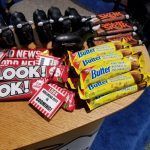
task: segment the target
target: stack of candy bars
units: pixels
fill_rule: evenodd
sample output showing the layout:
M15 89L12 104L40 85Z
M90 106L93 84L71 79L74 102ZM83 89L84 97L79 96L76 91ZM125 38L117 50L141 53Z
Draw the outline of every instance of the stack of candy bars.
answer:
M91 111L92 110L114 100L136 92L144 88L149 85L149 74L142 69L144 64L143 55L141 52L135 53L134 46L142 45L142 42L136 33L137 27L131 24L129 20L129 15L122 12L113 12L89 16L82 16L73 8L68 8L63 16L58 8L52 6L48 11L48 17L43 10L37 10L33 13L33 17L35 28L44 49L37 49L32 30L31 21L27 21L25 17L22 13L16 12L12 14L10 19L13 26L8 26L3 22L0 23L0 47L2 48L0 51L0 101L25 100L29 100L29 104L32 105L48 118L52 118L59 109L61 107L70 112L76 108L76 104L81 104L84 100ZM15 30L21 45L24 47L28 47L28 49L18 49L13 34ZM78 96L81 100L77 100ZM59 55L61 57L55 57Z
M72 89L78 89L78 93L81 99L86 101L88 106L90 110L92 110L100 106L117 99L136 92L141 89L146 88L149 84L149 73L145 72L143 67L144 65L144 58L142 52L135 52L134 47L129 46L126 42L119 42L110 42L84 50L79 51L75 53L69 52L69 58L71 65L75 70L78 75L75 81L71 78L67 79L69 84Z
M33 21L27 21L23 13L19 12L15 12L11 14L10 18L10 22L9 26L1 17L0 20L0 47L5 48L10 48L20 46L25 47L29 49L35 49L40 46L50 49L54 48L53 54L62 56L65 52L66 54L68 49L71 49L75 51L83 49L82 47L83 43L89 39L93 45L98 45L101 43L103 43L118 39L122 39L124 37L127 41L133 45L138 45L143 43L138 37L136 33L137 27L131 24L129 15L122 12L112 12L103 14L88 16L82 16L73 8L68 8L63 16L61 12L58 7L52 7L48 9L47 15L43 10L36 9L33 14ZM37 32L38 40L34 36ZM16 34L17 38L14 38ZM42 43L39 45L39 41Z
M33 105L49 118L51 118L58 109L63 105L63 108L69 111L73 111L75 106L74 101L74 93L64 88L64 84L67 82L69 67L62 64L62 60L63 59L49 55L49 51L45 50L41 51L37 50L22 50L10 49L2 52L1 56L0 69L0 101L24 100L30 100L29 102ZM42 94L42 100L40 98ZM37 98L33 97L37 96Z

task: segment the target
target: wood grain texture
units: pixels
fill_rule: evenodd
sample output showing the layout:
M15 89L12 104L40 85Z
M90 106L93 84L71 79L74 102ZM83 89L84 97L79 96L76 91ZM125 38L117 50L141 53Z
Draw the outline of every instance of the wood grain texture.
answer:
M137 100L137 98L141 95L143 91L140 91L136 93L117 100L115 101L100 107L96 109L90 113L88 113L83 109L76 110L72 113L66 112L62 109L55 115L53 119L49 122L42 117L27 104L29 103L24 101L16 102L0 102L0 150L14 149L36 143L53 137L83 126L92 122L97 121L105 117L126 107L132 103ZM140 47L136 47L136 49L142 51L144 55L146 61L148 65L146 65L146 69L150 72L150 59L147 52L146 48L143 46L138 46Z

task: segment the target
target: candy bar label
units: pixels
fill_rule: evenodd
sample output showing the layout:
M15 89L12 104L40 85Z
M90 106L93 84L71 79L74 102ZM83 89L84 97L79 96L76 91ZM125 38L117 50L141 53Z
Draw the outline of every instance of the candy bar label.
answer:
M90 49L86 49L88 50L78 52L78 54L79 58L89 54L95 52L94 48Z
M8 57L12 57L15 58L13 57L18 58L35 58L40 52L41 51L31 50L10 50L8 53Z
M117 21L119 22L107 23L103 24L102 27L103 28L108 31L111 30L122 29L127 28L131 28L131 26L125 22L121 21Z
M10 58L2 60L2 63L1 61L0 65L8 66L9 65L16 65L27 66L31 66L36 65L36 61L34 60L26 60L28 59L23 60L19 59L21 60L17 59L12 59L14 58L10 59L12 58L8 59Z
M91 63L92 63L101 59L101 57L99 56L97 57L95 57L90 59L84 60L82 61L84 66L86 66Z
M52 117L60 107L64 101L65 99L65 97L64 97L51 86L46 84L44 84L42 88L31 98L29 102L45 115L48 118L52 118Z
M102 20L110 18L113 19L124 15L120 12L109 12L111 13L107 13L98 15L100 18Z
M34 78L46 77L46 66L31 66L27 67L23 66L18 68L12 67L7 67L9 68L4 67L0 67L1 70L0 75L0 80L10 80L19 79Z
M99 82L98 82L94 84L92 84L88 86L89 90L91 90L97 87L107 84L107 80Z
M96 78L102 75L106 74L110 72L110 66L106 67L105 68L103 67L98 70L93 70L91 71L92 77L92 79Z
M28 81L20 81L18 82L14 82L4 83L0 84L0 98L11 97L9 96L20 95L26 93L28 93L30 90L30 82Z

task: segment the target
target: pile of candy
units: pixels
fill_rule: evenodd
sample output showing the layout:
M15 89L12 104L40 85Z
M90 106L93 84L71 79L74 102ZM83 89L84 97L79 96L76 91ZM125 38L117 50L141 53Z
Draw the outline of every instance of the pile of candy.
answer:
M66 110L71 112L80 104L84 101L88 106L90 110L92 110L98 107L114 100L138 91L149 85L149 74L143 69L144 63L142 52L135 52L133 47L142 44L142 42L135 32L138 28L129 22L129 15L121 12L113 12L91 16L82 16L73 8L68 8L63 16L58 8L54 7L50 7L47 16L43 10L36 10L33 14L34 25L38 36L42 44L43 49L36 49L37 45L34 39L32 25L31 27L32 22L26 20L25 16L22 13L16 12L12 14L10 19L13 26L8 26L3 22L0 23L0 47L2 48L0 52L0 101L23 100L29 100L29 104L32 105L48 118L52 118L57 111L61 107ZM26 47L30 50L13 48L11 47L17 47L14 37L14 30L22 47Z
M67 65L63 65L61 58L50 56L47 50L43 51L33 50L20 50L12 49L10 50L6 50L1 53L1 57L0 70L0 81L1 79L0 88L0 101L23 100L29 100L30 98L30 103L36 107L49 118L51 118L55 111L59 109L64 103L63 108L69 111L73 111L75 106L74 99L74 93L62 87L67 82L68 76L69 67ZM47 91L42 90L46 87ZM39 90L39 89L42 89L41 94ZM36 94L38 98L34 98ZM42 95L42 99L38 99L41 97Z
M149 74L143 71L144 62L142 53L140 52L135 53L134 47L127 48L125 44L118 42L108 42L108 43L93 47L86 50L79 51L75 53L69 52L69 57L71 65L73 66L76 72L80 76L75 80L79 82L74 84L73 79L69 79L70 86L74 89L78 89L79 96L82 100L86 100L88 106L90 110L92 110L98 107L114 100L125 96L133 93L139 90L144 88L149 85ZM126 47L126 48L118 49L121 45Z

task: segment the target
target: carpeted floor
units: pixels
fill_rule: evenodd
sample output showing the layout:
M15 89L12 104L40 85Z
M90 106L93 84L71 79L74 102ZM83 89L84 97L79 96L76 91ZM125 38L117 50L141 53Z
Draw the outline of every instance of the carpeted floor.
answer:
M147 88L145 91L138 100L127 108L106 118L102 126L100 131L97 136L91 148L91 150L145 150L150 150L150 88Z
M134 103L127 108L121 111L106 118L99 133L98 134L91 148L91 150L142 150L146 150L150 149L150 136L150 88L147 88L142 96ZM112 3L104 3L103 1L99 0L76 0L77 3L81 2L79 6L71 2L70 0L25 0L21 2L14 5L11 9L11 11L22 11L26 16L28 20L32 20L32 14L34 10L38 8L47 11L48 8L52 6L58 6L62 11L63 12L68 6L73 7L74 7L78 10L80 14L86 15L93 14L89 11L88 11L81 7L80 6L84 6L90 10L96 12L104 12L109 11L113 8Z

